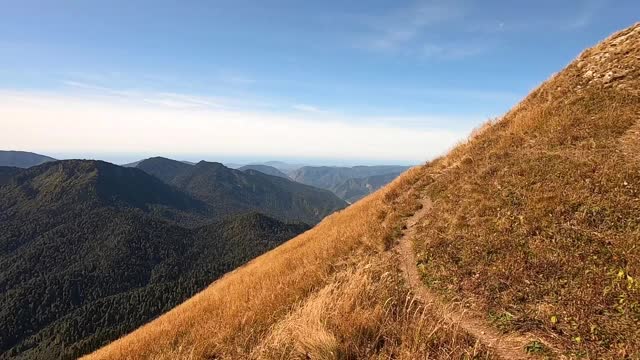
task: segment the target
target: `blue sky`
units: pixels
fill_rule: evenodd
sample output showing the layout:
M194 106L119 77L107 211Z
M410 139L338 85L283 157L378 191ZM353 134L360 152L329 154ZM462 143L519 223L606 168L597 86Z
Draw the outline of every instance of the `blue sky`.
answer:
M627 0L526 1L190 1L0 0L0 125L9 130L0 135L0 146L74 157L101 157L118 163L153 153L189 159L249 160L284 159L331 163L360 162L368 163L420 162L442 153L486 119L500 116L542 81L565 66L584 49L639 20L640 2Z

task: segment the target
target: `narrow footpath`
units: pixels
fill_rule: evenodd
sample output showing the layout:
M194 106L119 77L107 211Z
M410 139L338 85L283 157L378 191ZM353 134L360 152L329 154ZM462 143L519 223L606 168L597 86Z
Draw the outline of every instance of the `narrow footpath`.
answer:
M533 335L513 334L503 334L493 327L479 316L475 316L465 309L457 309L447 305L434 293L424 285L419 275L412 241L417 231L416 225L423 217L428 215L433 205L429 198L422 200L422 208L410 217L407 221L406 228L397 246L397 250L401 259L401 268L406 281L416 298L425 304L431 304L446 322L457 326L480 341L499 357L506 359L532 359L536 357L526 353L525 347L535 340L541 341ZM551 347L545 342L546 347Z

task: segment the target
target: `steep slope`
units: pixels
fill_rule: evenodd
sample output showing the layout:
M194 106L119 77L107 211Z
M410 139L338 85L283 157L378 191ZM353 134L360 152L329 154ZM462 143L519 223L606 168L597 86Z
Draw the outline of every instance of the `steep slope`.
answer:
M307 229L305 224L286 224L260 214L244 214L218 221L202 227L188 228L177 225L184 223L192 225L201 218L211 222L200 213L205 207L202 203L138 169L123 168L108 163L92 161L60 161L41 165L21 172L0 188L0 354L0 358L57 359L71 359L88 352L146 322L184 300L224 273Z
M490 314L496 325L508 331L538 331L558 340L572 355L584 354L593 358L634 358L640 356L640 287L635 279L640 272L640 167L636 155L640 149L637 132L640 116L640 26L636 25L587 50L575 61L536 90L501 120L429 168L429 174L433 179L426 193L433 201L433 211L423 222L416 242L421 271L426 282L456 299L464 298L481 312Z
M258 171L268 175L280 177L287 179L289 179L289 178L286 174L274 167L266 165L262 165L257 164L253 165L246 165L239 168L237 169L241 171L252 170Z
M351 179L355 179L388 174L399 174L410 167L404 166L365 166L343 167L330 167L324 166L320 167L306 166L295 171L290 174L291 179L298 182L332 191L332 192L337 193L339 187L347 181Z
M45 163L51 161L55 161L55 159L47 156L29 152L19 151L8 151L0 150L0 166L5 166L23 168L27 168Z
M500 120L476 131L468 142L455 148L450 154L407 172L384 188L325 220L313 229L258 258L220 280L165 315L95 353L88 359L155 358L481 358L505 356L504 346L492 342L475 324L528 342L507 357L523 358L529 355L629 359L640 357L640 288L636 279L640 270L640 170L638 134L640 130L640 23L586 51L563 71L538 88ZM417 262L407 262L395 252L397 240L413 240ZM405 264L419 273L424 285L405 280ZM426 291L439 301L425 302L420 294ZM431 204L427 211L416 212L422 203Z
M264 174L251 169L244 171L230 169L219 163L201 161L193 166L186 165L185 171L181 171L164 177L173 177L169 183L207 204L211 217L217 218L249 211L257 211L287 221L300 221L310 224L315 224L327 215L346 206L346 203L328 191L301 184L279 177Z
M353 203L367 195L372 193L387 184L400 175L398 171L397 173L389 173L387 174L370 176L362 178L352 178L337 186L333 189L334 193L339 197L350 203Z

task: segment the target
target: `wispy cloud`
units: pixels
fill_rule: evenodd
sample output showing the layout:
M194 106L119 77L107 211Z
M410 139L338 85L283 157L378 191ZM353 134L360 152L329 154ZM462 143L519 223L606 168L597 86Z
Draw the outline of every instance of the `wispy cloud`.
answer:
M381 16L369 16L363 21L365 34L358 37L355 43L355 47L362 49L396 55L404 55L433 60L458 60L482 54L490 48L491 43L486 38L479 42L469 38L468 33L463 37L458 36L469 23L465 17L470 9L470 5L458 0L449 1L429 0L424 0Z
M544 18L533 17L512 18L506 19L481 17L475 16L479 5L463 0L441 1L437 0L422 0L383 15L368 15L362 22L363 30L353 43L356 48L388 54L412 56L435 60L458 60L481 55L495 47L502 35L514 32L529 32L544 29L554 29L558 31L569 31L583 29L592 24L597 19L598 13L612 0L583 0L573 7L573 12Z
M408 7L399 9L392 13L381 16L371 16L367 22L372 33L362 42L362 46L368 48L375 50L390 50L397 49L418 40L421 34L426 31L432 26L439 25L460 17L464 14L464 8L456 1L420 1Z
M529 16L527 10L518 17L473 21L466 23L464 27L468 33L481 33L486 35L502 33L515 33L549 31L574 31L584 29L588 27L598 19L598 14L613 0L578 0L568 9L571 11L558 11L550 12L548 17L537 17Z
M55 153L119 152L140 153L165 153L169 144L174 154L227 154L234 155L284 157L296 154L301 157L318 158L351 158L396 161L401 160L415 162L424 161L442 153L464 137L466 133L436 129L412 129L382 121L354 122L339 116L324 116L321 122L301 114L219 109L210 107L194 109L182 108L147 102L137 103L121 102L119 97L83 97L45 93L0 91L0 143L9 148L29 149ZM172 93L172 98L183 98Z
M146 103L170 108L181 109L200 109L217 108L217 109L230 108L240 104L236 101L230 99L193 95L165 92L147 91L136 89L118 89L70 80L64 80L63 84L73 89L80 90L80 93L74 95L101 97L114 97L124 102L134 103Z
M608 0L585 0L580 8L576 16L568 21L565 26L568 29L572 30L576 30L584 28L590 25L597 16L599 11L607 4Z
M224 108L226 105L206 97L185 95L170 93L158 93L151 97L144 97L143 101L147 103L160 105L174 108L183 109L206 108Z
M208 72L204 74L200 74L196 77L190 76L185 78L178 74L154 73L130 73L113 70L91 71L93 70L75 71L68 71L58 75L59 78L63 78L68 85L75 84L76 85L81 84L90 85L93 87L116 88L138 87L152 89L179 88L188 88L197 87L204 88L217 87L234 90L243 90L256 83L257 79L246 72L233 69L220 68L218 69L212 69Z

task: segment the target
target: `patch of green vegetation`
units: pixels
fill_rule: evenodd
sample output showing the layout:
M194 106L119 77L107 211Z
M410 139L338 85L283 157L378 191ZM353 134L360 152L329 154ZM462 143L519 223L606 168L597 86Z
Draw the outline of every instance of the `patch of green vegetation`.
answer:
M529 354L533 354L542 355L546 354L550 351L549 350L543 343L537 340L534 340L530 342L525 346L525 351Z
M506 311L498 313L490 313L489 316L490 322L497 328L503 332L507 332L513 329L513 325L514 315Z

